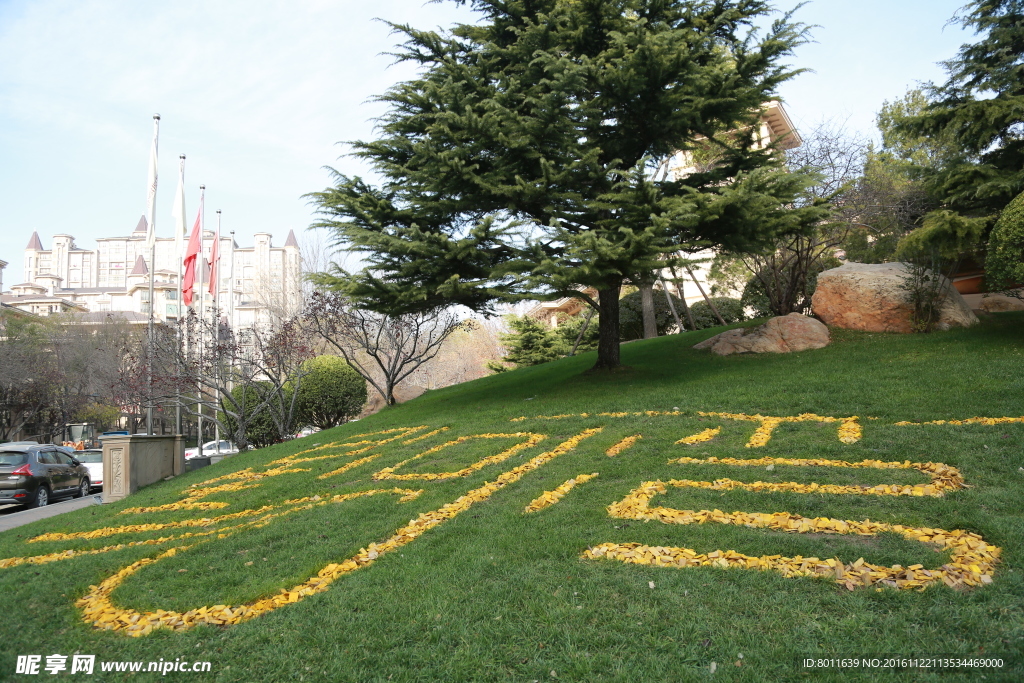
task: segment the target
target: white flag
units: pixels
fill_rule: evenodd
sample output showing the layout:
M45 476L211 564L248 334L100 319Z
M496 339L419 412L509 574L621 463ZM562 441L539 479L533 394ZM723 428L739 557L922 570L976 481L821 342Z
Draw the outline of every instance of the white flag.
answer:
M155 208L158 177L158 155L159 115L154 115L154 132L149 163L147 209L148 228L147 237L147 249L152 249L155 243ZM150 270L155 274L155 264L150 264Z
M179 177L171 214L174 219L175 251L175 262L179 263L184 256L184 244L187 237L187 228L185 202L184 173L185 156L181 154L179 169Z

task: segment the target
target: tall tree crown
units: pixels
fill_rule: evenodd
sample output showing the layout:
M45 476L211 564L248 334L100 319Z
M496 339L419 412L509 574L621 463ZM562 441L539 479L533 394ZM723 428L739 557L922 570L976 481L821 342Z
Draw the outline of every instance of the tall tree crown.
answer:
M762 33L754 29L773 11L763 0L462 0L482 14L481 24L461 24L446 32L421 31L401 24L393 26L405 39L396 56L423 66L418 77L393 87L380 98L389 105L375 141L353 143L383 181L377 186L338 173L335 187L312 195L342 247L364 253L368 267L354 276L338 271L320 278L321 284L338 287L380 310L416 310L456 302L484 311L498 299L578 294L582 285L615 293L623 279L656 267L667 253L698 245L723 245L735 250L752 249L783 232L801 229L821 215L820 208L789 206L808 179L783 172L780 157L759 143L758 113L780 84L797 73L781 63L805 38L805 28L783 14ZM700 149L712 144L720 149L717 164L680 179L654 173L674 152Z

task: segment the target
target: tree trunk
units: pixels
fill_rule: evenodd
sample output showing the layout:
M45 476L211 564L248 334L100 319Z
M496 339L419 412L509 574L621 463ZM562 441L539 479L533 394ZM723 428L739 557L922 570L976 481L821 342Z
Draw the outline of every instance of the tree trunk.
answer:
M599 291L599 330L598 357L594 369L603 369L610 370L618 368L620 364L619 306L620 282Z
M644 279L639 285L639 289L641 296L641 302L644 339L656 338L658 336L653 293L653 281Z
M726 326L726 323L716 307L699 282L690 267L686 266L685 268L711 310L722 326Z
M681 322L666 283L663 277L659 277L660 281L666 300L679 332L683 332L684 328Z
M570 357L574 356L583 337L587 330L595 312L595 309L591 308L577 337L569 355Z

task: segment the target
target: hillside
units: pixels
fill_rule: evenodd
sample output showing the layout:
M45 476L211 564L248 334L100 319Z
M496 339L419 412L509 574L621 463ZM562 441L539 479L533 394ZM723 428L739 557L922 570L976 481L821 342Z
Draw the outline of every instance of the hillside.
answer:
M715 357L689 348L718 329L626 344L621 373L589 373L592 353L439 390L344 427L236 457L143 490L122 503L79 511L0 534L0 590L19 616L0 625L0 679L13 672L18 654L93 653L99 661L210 661L210 674L186 674L191 681L514 681L853 680L1021 680L1024 642L1024 314L989 315L978 328L925 335L885 335L833 330L834 342L825 349L788 355ZM889 655L1001 655L1003 668L914 674L856 670L806 671L797 663L805 657ZM131 675L96 671L95 680L123 680Z

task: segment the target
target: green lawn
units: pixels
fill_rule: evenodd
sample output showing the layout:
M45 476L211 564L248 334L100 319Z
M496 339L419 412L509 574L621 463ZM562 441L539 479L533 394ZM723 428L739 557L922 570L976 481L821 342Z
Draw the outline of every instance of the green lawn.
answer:
M210 674L168 672L168 679L234 681L820 681L1020 681L1024 674L1024 424L900 425L895 423L1024 415L1024 314L998 314L974 329L922 335L882 335L835 330L828 348L790 355L714 357L690 348L713 330L624 345L621 373L588 374L593 354L499 375L443 390L329 432L239 456L144 490L122 503L70 513L0 534L0 560L113 547L110 551L0 568L0 587L9 616L0 627L0 680L37 680L13 674L19 654L96 654L98 661L210 661ZM942 495L878 495L666 486L649 504L675 510L768 513L882 523L879 534L796 533L729 523L666 523L608 511L645 482L670 480L925 486L931 477L916 469L668 462L682 457L943 463L958 470L967 486ZM955 559L952 551L887 530L889 525L968 532L999 548L998 563L979 587L846 585L835 580L851 562L938 570ZM661 567L583 556L604 544L636 544L706 553L729 550L754 558L836 560L837 574L815 578L731 567ZM110 592L111 615L187 613L205 607L246 606L260 615L229 626L203 622L181 631L158 628L140 637L96 629L75 602L136 561L161 557L138 567ZM797 658L883 655L1003 657L1003 669L938 671L804 670ZM862 435L854 444L839 441L840 422L813 420L779 423L764 447L745 447L761 423L706 415L702 412L788 417L809 413L838 419L857 416ZM204 488L238 484L191 500L227 504L213 509L165 509L122 514L126 509L174 504L219 476ZM596 474L547 508L524 514L530 502L581 474ZM87 680L156 680L157 673L103 673L99 667ZM208 524L117 530L126 525L176 523L205 518ZM712 440L686 446L677 440L721 426ZM605 451L637 433L642 438L612 458ZM225 476L246 469L277 475L245 480ZM329 442L338 443L275 465L270 462ZM95 534L29 541L45 533L73 534L106 529ZM404 475L460 472L460 476L409 479ZM512 449L500 462L473 464ZM358 436L416 426L418 431ZM374 480L387 467L399 478ZM299 589L319 576L318 590ZM341 474L323 475L362 460Z

